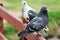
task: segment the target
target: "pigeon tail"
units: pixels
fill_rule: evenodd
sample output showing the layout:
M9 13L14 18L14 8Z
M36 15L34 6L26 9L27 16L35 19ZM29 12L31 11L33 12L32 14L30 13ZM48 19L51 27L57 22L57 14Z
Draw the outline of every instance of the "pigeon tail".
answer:
M28 36L26 35L30 33L29 32L25 30L21 32L18 34L18 37L24 38L22 37Z

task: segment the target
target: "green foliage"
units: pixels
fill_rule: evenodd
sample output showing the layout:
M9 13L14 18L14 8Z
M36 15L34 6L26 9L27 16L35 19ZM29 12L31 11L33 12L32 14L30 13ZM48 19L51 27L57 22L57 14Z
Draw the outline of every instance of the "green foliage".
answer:
M4 28L6 38L9 40L15 40L14 37L11 36L15 34L19 32L10 24L9 23L5 23ZM13 39L11 39L11 38L12 38ZM17 39L17 38L16 37L16 39Z
M6 35L10 35L18 32L11 24L6 23L4 28L5 34Z
M60 19L60 11L58 10L54 10L56 11L50 11L49 14L50 18L56 19Z

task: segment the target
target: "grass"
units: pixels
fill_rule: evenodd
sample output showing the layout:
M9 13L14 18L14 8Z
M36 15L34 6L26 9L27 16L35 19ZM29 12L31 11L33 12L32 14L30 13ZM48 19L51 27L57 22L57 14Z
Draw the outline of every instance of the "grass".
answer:
M4 28L5 34L9 35L12 34L16 33L18 31L10 24L6 23Z
M50 29L50 31L53 32L56 28L57 26L58 28L58 23L55 21L59 19L60 21L60 0L26 0L29 5L30 6L34 9L35 9L37 13L39 12L42 5L46 4L48 6L49 10L48 14L49 12L49 15L50 21L48 25ZM5 8L10 11L15 13L20 12L21 12L22 7L21 4L22 0L0 0L0 2L3 2L4 4L4 8ZM11 24L6 23L4 28L6 37L9 38L9 36L14 34L18 32L17 31ZM20 19L20 16L19 17ZM53 30L53 31L52 31L52 30Z
M12 35L16 34L17 36L16 32L17 34L18 32L11 24L7 23L5 23L4 26L5 36L6 36L8 40L11 40L12 36Z

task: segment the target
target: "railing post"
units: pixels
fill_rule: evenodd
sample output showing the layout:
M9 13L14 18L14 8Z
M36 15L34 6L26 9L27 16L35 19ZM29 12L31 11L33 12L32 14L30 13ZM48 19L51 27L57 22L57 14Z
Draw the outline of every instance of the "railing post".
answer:
M3 26L3 19L4 18L0 17L0 32L3 33L4 33ZM3 6L2 2L1 4L0 2L0 6Z

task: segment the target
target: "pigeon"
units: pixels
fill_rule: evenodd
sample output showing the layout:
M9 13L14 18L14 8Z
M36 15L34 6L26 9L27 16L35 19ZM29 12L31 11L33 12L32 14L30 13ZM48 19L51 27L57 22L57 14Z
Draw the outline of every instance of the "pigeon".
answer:
M26 20L30 21L31 20L37 15L36 11L29 6L25 0L23 0L22 3L22 10L23 16Z
M19 33L18 36L22 38L26 36L31 33L36 32L38 34L39 31L44 29L44 27L45 29L49 21L48 10L47 11L48 7L46 6L42 6L41 10L37 16L36 16L30 21L26 27L26 29Z

